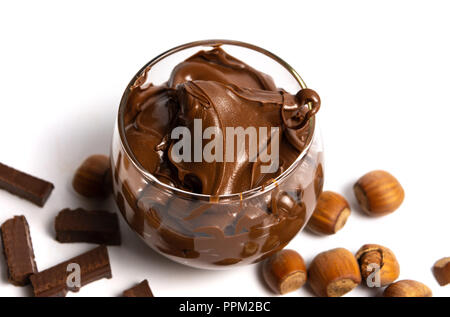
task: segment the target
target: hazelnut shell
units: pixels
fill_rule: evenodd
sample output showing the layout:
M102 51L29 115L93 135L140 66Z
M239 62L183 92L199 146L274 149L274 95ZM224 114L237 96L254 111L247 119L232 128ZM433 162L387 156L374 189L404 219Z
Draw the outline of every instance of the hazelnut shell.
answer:
M303 286L307 278L307 272L305 263L300 254L293 250L285 249L276 253L265 261L263 264L263 276L267 284L275 293L282 294L294 291Z
M390 249L380 245L374 244L366 244L360 248L356 255L360 268L362 277L367 285L370 278L375 269L370 267L371 264L377 265L379 269L379 278L380 286L385 286L394 282L400 276L400 266L394 254Z
M404 199L404 191L398 180L388 172L380 170L376 170L366 174L359 179L354 186L354 192L359 204L363 211L370 215L377 216L382 216L394 212L402 203Z
M444 286L450 283L450 257L446 257L439 260L434 264L433 269L433 273L440 286Z
M105 198L109 193L111 184L110 165L110 161L108 157L104 155L92 155L85 160L76 171L72 183L74 190L81 195L90 198Z
M325 191L319 196L316 207L308 223L307 227L314 232L321 234L325 234L329 235L334 234L344 226L351 212L350 207L346 199L339 194L329 191Z
M361 277L359 267L356 259L352 253L346 249L342 248L337 248L318 254L313 260L308 270L308 278L309 284L316 295L324 297L339 297L349 292L361 283Z
M383 294L384 297L432 297L432 291L424 284L420 282L412 280L401 280L390 285L386 288Z

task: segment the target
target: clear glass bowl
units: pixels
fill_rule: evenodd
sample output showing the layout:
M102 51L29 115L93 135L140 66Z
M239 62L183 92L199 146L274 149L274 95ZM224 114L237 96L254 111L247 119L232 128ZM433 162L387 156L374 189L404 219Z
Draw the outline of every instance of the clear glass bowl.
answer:
M218 196L212 196L188 192L165 184L146 171L135 158L126 140L123 117L130 88L147 73L147 81L157 85L166 81L175 65L202 49L219 45L228 53L272 77L278 86L294 94L306 85L292 67L275 55L261 48L247 43L225 40L208 40L189 43L174 48L156 57L143 67L133 78L123 94L113 137L111 159L112 164L114 197L123 216L132 229L153 249L174 261L194 267L212 269L226 268L258 262L286 246L293 237L302 229L314 210L317 198L323 188L323 151L321 142L316 129L315 117L310 119L305 149L291 166L272 183L266 186L256 188L240 193Z

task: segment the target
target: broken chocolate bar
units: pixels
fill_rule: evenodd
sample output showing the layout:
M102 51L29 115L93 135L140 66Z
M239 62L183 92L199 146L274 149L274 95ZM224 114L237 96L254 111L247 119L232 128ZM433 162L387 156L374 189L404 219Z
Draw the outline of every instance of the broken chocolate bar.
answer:
M36 297L64 297L68 291L76 292L83 286L87 284L103 278L111 278L112 276L107 248L104 246L99 246L92 250L43 271L30 276L30 280ZM77 275L79 279L79 283L77 283ZM77 273L77 266L79 270Z
M51 183L22 172L0 163L0 188L10 192L15 195L28 200L33 203L41 207L44 206L54 187Z
M23 286L29 283L29 276L37 271L34 253L28 224L26 218L23 216L15 216L15 217L4 222L1 227L1 233L3 249L6 261L8 273L8 278L11 283L18 286Z
M126 297L154 297L152 292L149 286L148 280L143 280L142 282L123 292L123 296Z
M56 241L67 243L74 242L83 242L110 245L120 245L121 241L118 219L117 214L104 211L90 211L79 208L74 210L68 209L62 209L55 219Z

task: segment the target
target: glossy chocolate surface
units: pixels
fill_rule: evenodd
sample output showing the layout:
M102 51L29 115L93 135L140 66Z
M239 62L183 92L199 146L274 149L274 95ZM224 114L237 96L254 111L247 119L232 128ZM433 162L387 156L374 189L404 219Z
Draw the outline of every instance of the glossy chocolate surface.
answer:
M305 140L309 131L307 125L296 125L293 121L297 120L300 124L310 112L306 102L312 100L320 105L320 100L314 92L308 89L301 90L298 97L276 87L272 78L229 55L219 47L208 51L201 51L176 66L167 82L160 86L141 84L134 85L130 93L125 114L126 138L135 157L146 170L172 185L187 191L216 196L226 194L239 193L260 186L277 177L293 163L305 146ZM235 154L232 161L208 162L202 159L198 162L178 162L173 158L171 148L177 140L172 140L170 134L173 129L180 126L187 127L194 138L194 119L201 119L203 131L210 127L219 128L223 133L221 142L225 145L224 152L231 151ZM284 132L278 134L279 154L279 167L274 173L261 173L261 161L252 162L248 147L239 152L238 142L234 142L234 149L227 148L228 142L225 130L229 127L246 129L254 126L259 141L261 137L259 127L267 127L268 148L273 144L270 133L270 127L276 127ZM203 140L203 149L210 140ZM146 74L141 78L144 83ZM287 111L290 107L296 111ZM294 129L288 128L295 125Z
M215 47L210 50L201 51L176 66L165 84L157 86L147 83L147 68L130 88L122 121L125 127L125 136L132 153L127 153L117 131L113 142L112 155L114 193L120 210L131 227L155 250L179 262L196 267L216 268L256 262L285 246L303 226L312 212L323 184L321 145L315 140L301 161L296 165L291 173L270 190L265 190L264 185L272 183L274 179L289 168L305 148L310 133L309 120L317 111L320 106L320 99L314 91L304 88L294 95L276 87L272 78L231 56L219 47ZM175 141L169 137L173 127L184 126L194 133L193 119L202 119L203 129L210 127L257 127L279 127L279 168L275 173L260 173L261 161L251 162L248 148L232 162L177 162L172 156L170 149ZM131 161L133 157L147 171L155 176L161 182L188 192L211 195L211 199L207 201L167 190L151 182ZM244 192L262 186L262 190L251 196L240 199L214 199L220 195ZM269 138L269 149L273 140ZM307 103L312 102L311 109Z

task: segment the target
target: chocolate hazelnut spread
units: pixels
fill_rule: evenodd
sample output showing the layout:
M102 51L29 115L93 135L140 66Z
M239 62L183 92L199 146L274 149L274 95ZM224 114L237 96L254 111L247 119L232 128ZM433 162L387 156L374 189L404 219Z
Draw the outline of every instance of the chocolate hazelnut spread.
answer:
M311 89L302 89L294 95L276 86L272 78L228 54L216 44L209 50L202 50L174 67L167 82L156 86L147 77L151 68L147 67L128 88L121 105L122 115L119 114L119 125L123 125L121 138L117 139L118 129L112 147L113 185L115 197L120 210L129 224L149 246L173 260L189 265L204 268L217 268L257 262L284 247L304 225L312 213L323 185L322 154L321 145L312 136L311 119L320 107L320 98ZM260 147L254 155L249 147L239 148L239 141L228 147L228 134L214 135L222 139L223 151L235 153L231 161L179 160L172 150L178 140L173 138L172 131L178 127L183 127L193 135L198 134L198 118L201 122L200 134L210 128L256 128L256 137L267 141L266 152L278 152L276 169L264 174L262 167L270 165L263 157ZM164 188L144 175L140 169L144 169L163 183L186 192L210 195L208 200ZM200 148L206 148L210 139L201 139ZM248 195L244 192L259 187L260 191ZM279 128L280 134L271 134L272 128ZM237 198L227 198L229 194L237 194ZM296 161L301 153L306 153L301 160ZM289 169L285 177L277 178ZM192 145L192 155L197 144Z
M228 54L218 46L210 51L201 51L176 66L167 82L160 86L140 84L145 78L132 87L129 97L125 114L126 138L135 157L146 170L170 185L192 192L216 196L226 194L239 193L260 186L277 177L290 166L304 148L308 130L307 122L311 115L310 110L306 102L311 100L315 102L314 114L320 105L317 94L308 89L301 90L296 96L276 87L271 77L256 70ZM276 136L279 147L277 155L278 165L275 171L268 173L261 173L260 165L264 164L260 159L250 162L249 148L239 151L238 142L234 142L233 149L227 148L228 142L224 133L220 142L225 145L224 151L236 153L234 158L228 161L220 162L190 161L175 162L170 150L176 140L171 139L170 133L176 126L185 126L195 136L194 119L201 119L203 131L209 127L217 127L224 132L228 127L245 129L256 126L257 137L261 138L259 127L273 128L278 127L282 132ZM268 148L272 145L274 136L267 132ZM203 149L209 140L203 140Z

